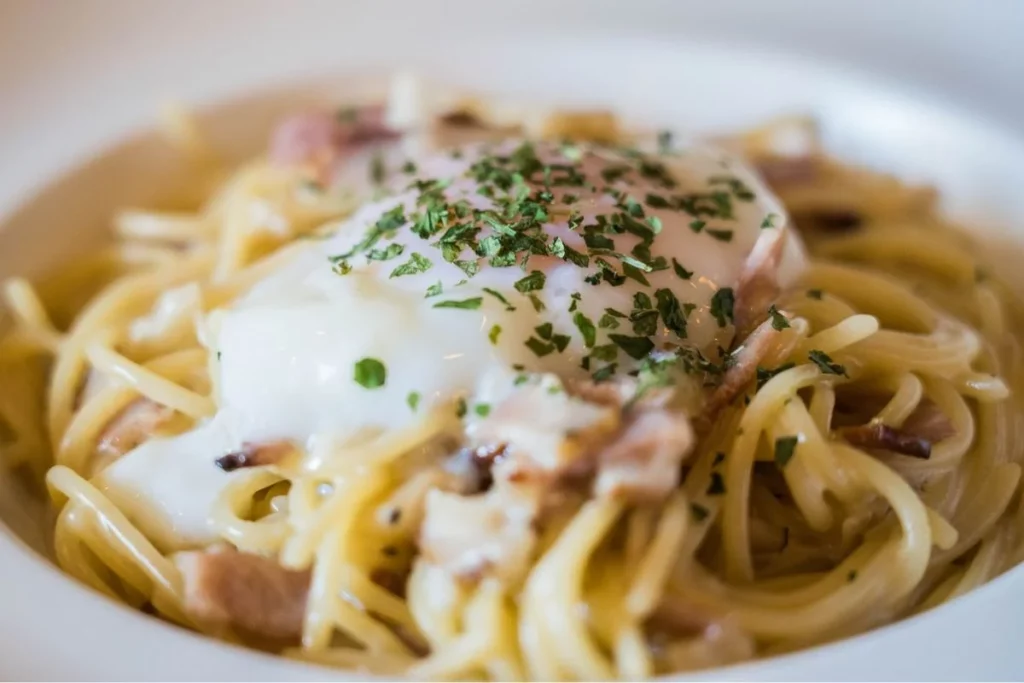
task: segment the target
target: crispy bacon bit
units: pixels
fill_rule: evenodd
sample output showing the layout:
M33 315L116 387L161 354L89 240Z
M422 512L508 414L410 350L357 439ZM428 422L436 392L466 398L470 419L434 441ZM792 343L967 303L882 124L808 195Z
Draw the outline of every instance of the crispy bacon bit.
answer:
M909 434L915 435L934 444L954 435L956 430L948 416L940 410L936 404L930 400L926 399L919 403L915 409L902 424L901 430Z
M245 443L241 450L229 453L215 460L215 464L224 471L230 472L240 468L272 465L280 462L291 453L295 451L295 447L288 441L274 441L262 444L255 444Z
M99 438L97 450L102 457L115 459L132 450L153 435L154 431L171 419L174 413L173 409L146 398L139 398L131 403L109 422Z
M845 427L839 429L835 432L852 445L864 448L886 450L921 459L929 459L931 452L931 442L926 439L903 430L878 423L874 423L853 427Z
M185 611L201 622L217 627L229 627L251 635L294 642L300 639L311 572L287 570L272 559L231 549L181 553L175 558L185 581Z
M741 272L736 289L734 312L737 340L745 340L750 333L767 318L770 305L776 300L781 290L778 278L778 273L788 233L785 228L769 228L761 230L757 240Z
M724 375L721 383L711 395L698 422L702 430L711 425L719 412L732 402L756 377L757 369L772 350L773 346L779 339L779 332L773 328L770 320L765 320L745 339L742 345L733 352L732 357L734 362ZM780 358L788 355L792 348L782 348L777 351ZM797 342L794 336L792 343Z
M666 497L678 484L681 464L694 445L694 433L686 416L672 414L664 410L650 410L635 415L621 435L598 454L598 474L595 484L595 493L599 496L620 496L635 500L646 501Z
M283 120L273 131L270 143L270 159L276 164L284 166L308 166L320 183L328 183L337 163L349 153L362 145L395 137L397 133L386 126L384 120L384 109L380 106L369 106L354 109L338 114L322 111L297 114Z
M852 210L832 209L830 210L822 210L798 214L793 217L794 221L798 228L805 231L809 230L830 233L842 233L855 231L863 225L864 217L859 213Z

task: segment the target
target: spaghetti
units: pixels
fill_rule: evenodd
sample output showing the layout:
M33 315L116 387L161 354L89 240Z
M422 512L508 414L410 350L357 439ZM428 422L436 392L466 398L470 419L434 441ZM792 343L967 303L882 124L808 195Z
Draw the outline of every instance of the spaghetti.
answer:
M57 507L54 554L65 571L95 590L181 625L295 658L391 676L520 680L639 678L742 661L837 639L934 607L992 578L1021 559L1021 411L1020 308L1005 286L984 271L969 240L938 214L935 193L828 159L805 122L780 122L723 142L756 167L786 208L765 215L762 230L789 213L812 257L795 280L767 299L747 330L722 281L691 305L666 295L639 298L632 312L587 317L584 296L567 299L572 326L536 326L537 367L512 362L515 388L495 399L401 390L412 417L384 427L355 424L326 434L321 428L305 441L269 432L244 444L220 417L238 406L218 342L252 332L230 312L261 301L277 311L272 326L298 325L267 280L307 261L336 228L362 216L359 196L400 193L377 172L379 152L369 157L371 187L346 187L325 150L344 150L354 166L367 139L393 145L394 133L372 111L357 110L338 119L357 128L277 132L268 158L227 174L188 119L174 114L169 129L214 191L202 206L181 213L128 209L115 218L116 243L41 291L99 290L80 310L66 311L18 277L2 290L11 325L0 343L6 464L43 476ZM620 155L626 137L608 115L561 114L530 134L597 140L537 146L535 165L504 188L521 203L497 220L492 244L525 235L546 245L529 259L572 260L569 237L557 247L508 219L559 173L587 175L587 156ZM587 232L588 264L604 258L606 282L628 272L681 278L704 263L625 256L599 231ZM637 152L600 167L617 206L657 234L659 194L635 211L614 176L660 174L650 157ZM602 334L617 340L621 368L582 383L543 364L578 346L596 372ZM444 284L446 308L502 307L533 315L526 258L515 277L519 300L494 291L486 304ZM523 130L489 126L480 103L440 118L448 133L502 140ZM691 232L725 243L724 214L680 202ZM365 357L355 367L354 381L370 390L400 381L397 365ZM370 261L423 268L410 252L377 239L361 246ZM808 148L795 156L775 151L773 137L796 124L809 138ZM200 510L195 521L169 523L132 502L141 498L172 511ZM713 204L731 192L740 213L750 189L739 170L726 189L707 194ZM358 277L358 254L334 257L325 278ZM448 196L436 235L474 213ZM642 480L659 457L668 459L668 488ZM514 332L489 320L472 327L495 343ZM287 151L297 137L321 136L314 155ZM502 171L476 158L474 190ZM516 460L525 451L551 459L539 475ZM577 215L569 208L544 210L540 226ZM280 350L283 338L249 336L251 345ZM528 412L521 420L509 406L522 394ZM407 160L403 183L423 178ZM481 260L502 255L477 241ZM480 265L461 267L470 283ZM288 396L269 397L286 413ZM273 369L249 367L259 381Z

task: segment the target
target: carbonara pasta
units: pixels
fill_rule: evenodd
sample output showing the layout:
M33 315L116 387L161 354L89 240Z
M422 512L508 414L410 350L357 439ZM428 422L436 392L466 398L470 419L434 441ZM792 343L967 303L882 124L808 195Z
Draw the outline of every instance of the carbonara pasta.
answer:
M0 344L4 463L44 481L56 508L53 551L63 570L99 592L187 628L303 660L386 675L438 679L635 679L771 656L854 634L936 606L994 577L1020 560L1020 312L1013 295L980 262L968 237L941 217L934 191L836 162L821 151L812 122L793 118L712 143L626 130L607 112L527 112L470 99L425 107L405 83L388 105L296 114L273 130L266 153L240 168L224 168L188 116L171 112L164 127L193 164L204 202L175 211L127 208L114 216L115 243L40 283L9 279L3 290L9 324Z

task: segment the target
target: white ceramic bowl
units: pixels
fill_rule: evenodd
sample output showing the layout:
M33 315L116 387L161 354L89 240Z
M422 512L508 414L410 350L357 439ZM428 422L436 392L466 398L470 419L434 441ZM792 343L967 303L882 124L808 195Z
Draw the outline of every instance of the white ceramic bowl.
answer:
M716 12L700 6L696 21L735 39L730 44L672 40L661 19L679 17L676 7L653 2L616 13L611 3L519 4L527 16L546 17L547 25L533 28L507 13L462 17L477 29L456 30L459 1L442 12L431 3L306 3L265 2L171 3L85 0L61 5L61 16L44 16L35 1L10 0L0 6L0 46L25 39L18 27L36 27L44 44L42 60L0 47L0 159L0 274L33 273L60 263L103 238L112 208L158 198L182 170L153 138L139 131L162 93L200 104L227 101L203 110L212 136L233 155L253 152L275 114L312 98L335 102L380 94L390 69L414 65L439 81L560 103L612 105L633 121L720 131L747 125L781 112L810 112L822 118L828 148L844 158L895 170L905 177L937 182L954 213L984 217L987 240L1011 277L1014 258L1001 244L1024 239L1024 148L1019 133L989 122L1024 109L1024 104L996 89L991 100L954 103L954 91L939 96L809 58L810 44L788 39L790 50L754 48L755 40L737 42L736 25L786 31L814 14L808 2L779 3L811 14L775 17L751 2L725 1ZM210 641L113 604L66 579L40 553L43 517L11 482L0 481L0 678L307 680L346 678L344 673L298 664ZM1017 569L947 606L857 638L775 659L699 674L702 679L1008 679L1023 674L1024 569ZM860 23L849 50L895 49L865 32L864 10L836 9ZM265 88L269 85L328 71L342 74L303 85ZM938 14L956 23L951 3L940 3ZM1009 22L1024 4L1005 2ZM948 22L931 30L937 40L953 27ZM403 38L393 45L395 21ZM743 5L754 14L734 14Z

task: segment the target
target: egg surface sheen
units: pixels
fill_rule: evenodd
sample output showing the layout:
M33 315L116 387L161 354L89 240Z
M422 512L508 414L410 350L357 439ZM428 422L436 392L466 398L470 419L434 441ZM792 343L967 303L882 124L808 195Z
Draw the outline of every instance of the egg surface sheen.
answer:
M407 426L430 410L452 408L470 419L484 414L512 388L519 372L552 372L563 378L608 378L635 371L652 350L676 349L716 364L733 341L730 296L762 230L783 230L788 220L778 200L741 162L714 148L692 146L658 154L596 145L510 140L433 153L405 164L387 180L391 194L368 204L330 229L328 238L309 241L300 254L227 309L211 314L209 344L218 356L218 415L201 429L211 434L210 451L197 447L195 435L149 441L106 471L116 497L139 502L142 470L185 465L174 444L189 439L187 457L209 461L210 477L229 478L212 465L228 446L285 438L307 448L325 440L341 446ZM182 510L183 501L162 506L154 497L146 514L175 546L175 527L196 542L209 535L204 510ZM804 266L804 251L790 230L778 277L782 285L790 284Z

